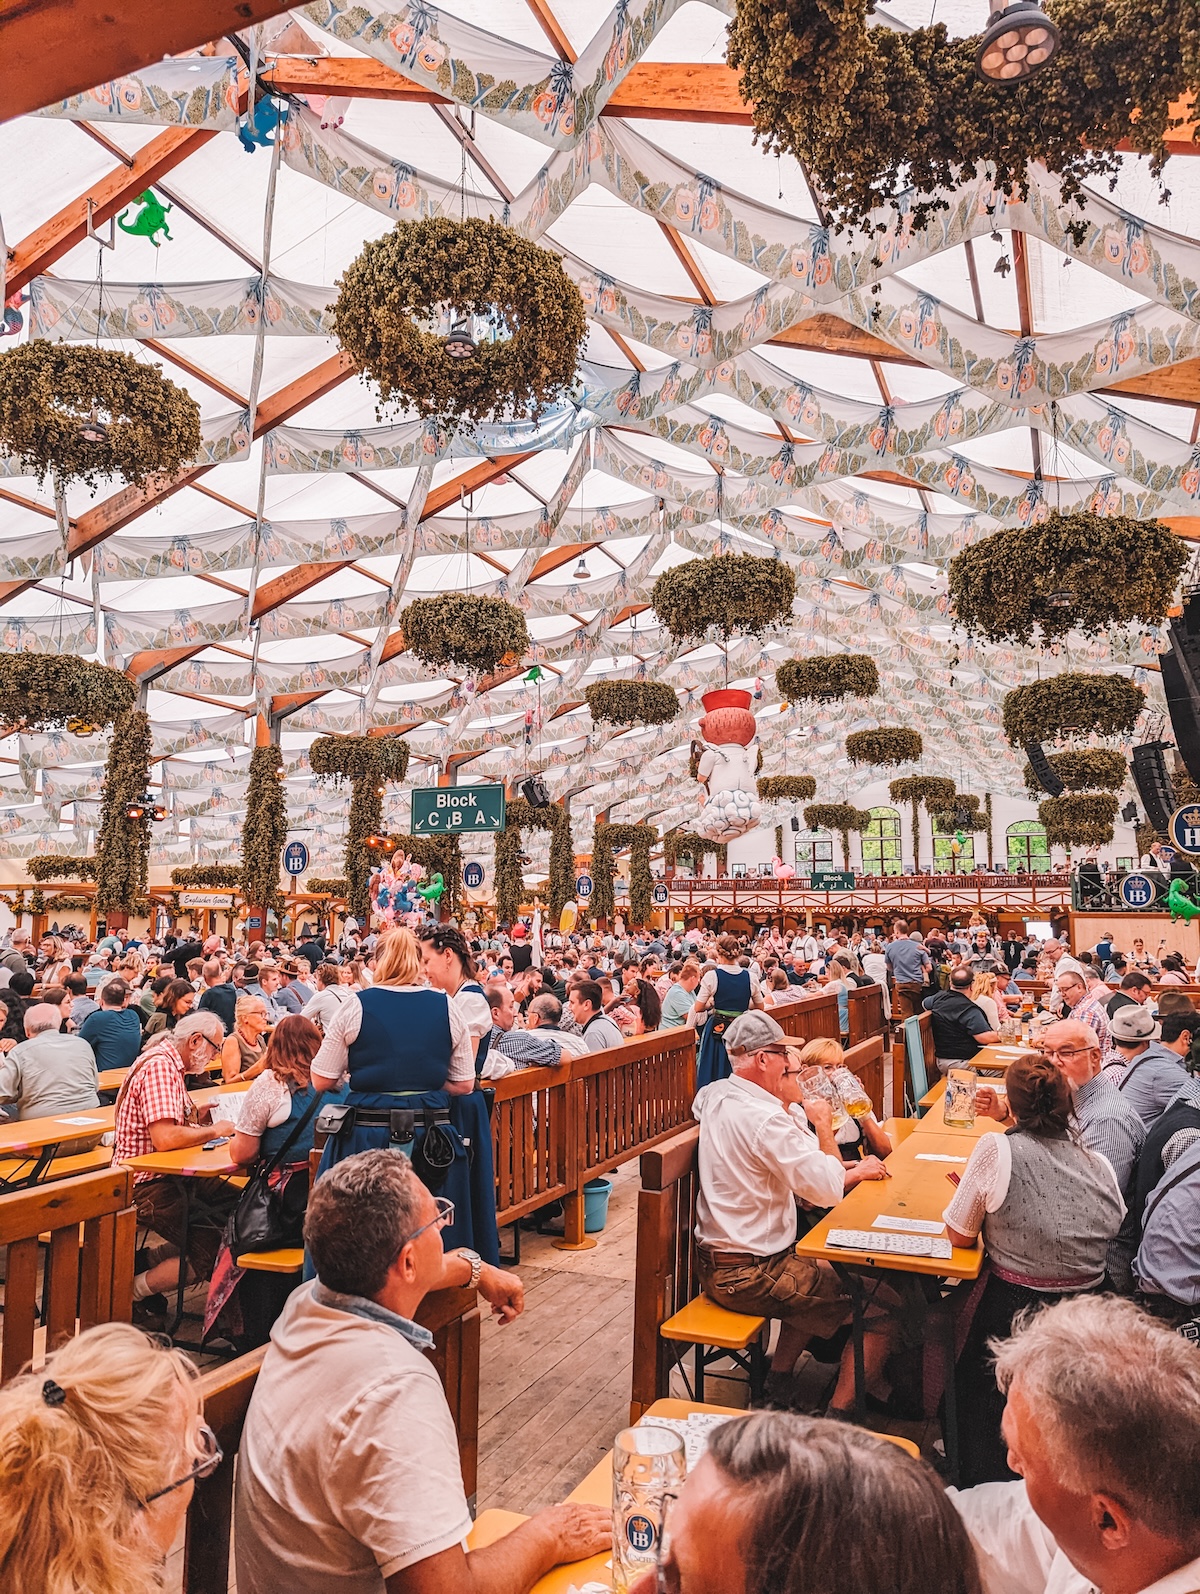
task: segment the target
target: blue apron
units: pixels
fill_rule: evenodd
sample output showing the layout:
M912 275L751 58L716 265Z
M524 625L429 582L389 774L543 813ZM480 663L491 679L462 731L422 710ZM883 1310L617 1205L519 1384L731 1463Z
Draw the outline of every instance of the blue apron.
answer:
M716 972L716 988L712 1015L705 1025L697 1056L697 1090L732 1073L723 1037L731 1019L750 1009L752 998L751 976L748 970L740 970L734 975L719 968Z
M448 1108L451 1122L446 1126L455 1145L455 1156L440 1193L455 1203L455 1220L442 1232L445 1250L463 1246L475 1249L486 1262L497 1263L499 1256L491 1132L482 1092L453 1096L444 1089L452 1050L448 996L434 989L390 991L385 987L371 987L357 994L363 1012L359 1035L348 1047L349 1086L346 1103L372 1109L414 1108ZM355 1153L390 1146L389 1130L385 1125L356 1125L352 1130L326 1142L318 1175ZM415 1128L417 1145L427 1133L423 1124Z

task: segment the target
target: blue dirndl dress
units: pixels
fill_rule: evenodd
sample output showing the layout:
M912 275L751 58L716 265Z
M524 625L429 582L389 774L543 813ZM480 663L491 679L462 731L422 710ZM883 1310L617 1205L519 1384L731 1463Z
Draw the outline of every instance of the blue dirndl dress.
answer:
M372 987L357 993L363 1014L358 1036L348 1047L349 1086L344 1103L368 1109L449 1109L448 1129L456 1154L438 1193L455 1202L455 1218L442 1234L446 1250L463 1245L477 1250L485 1262L497 1264L499 1257L491 1131L483 1095L478 1089L461 1096L445 1091L452 1046L447 995L439 990ZM352 1129L326 1141L318 1175L350 1155L390 1146L388 1126L357 1124ZM423 1139L427 1129L418 1121L413 1148Z
M725 1030L733 1019L750 1008L753 999L750 971L743 969L732 975L718 967L716 974L716 988L712 1014L704 1026L697 1057L697 1090L732 1073L723 1038Z

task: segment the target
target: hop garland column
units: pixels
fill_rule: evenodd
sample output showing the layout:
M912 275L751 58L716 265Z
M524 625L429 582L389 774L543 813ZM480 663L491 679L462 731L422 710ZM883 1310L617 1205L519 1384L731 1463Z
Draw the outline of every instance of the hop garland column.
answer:
M319 779L339 785L343 779L350 779L352 786L345 845L345 890L348 912L363 924L370 916L370 871L380 854L368 844L368 839L378 842L383 822L383 798L388 782L403 780L409 761L408 743L393 737L347 736L326 736L315 739L308 750L310 766Z
M594 881L593 912L598 920L611 920L615 913L614 879L615 875L615 851L630 847L630 877L628 919L631 927L646 926L650 921L653 903L653 884L650 866L650 850L659 841L655 828L647 824L625 824L597 821L594 828L592 851L592 870Z
M146 894L151 820L142 800L148 787L151 750L151 732L148 714L132 707L114 721L104 782L96 866L98 912L104 915L109 930L124 929L135 906ZM137 817L130 817L130 808L140 810Z
M272 745L255 747L252 754L247 795L247 810L242 833L241 888L247 911L247 940L251 939L253 930L258 928L265 936L268 910L278 905L280 858L287 839L287 814L282 782L283 767L279 747Z

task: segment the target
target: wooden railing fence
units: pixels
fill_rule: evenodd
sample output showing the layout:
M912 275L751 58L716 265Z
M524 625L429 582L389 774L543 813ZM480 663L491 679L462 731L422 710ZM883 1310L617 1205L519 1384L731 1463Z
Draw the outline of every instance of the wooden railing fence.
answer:
M74 1335L77 1330L112 1321L127 1321L131 1318L136 1213L132 1203L132 1174L124 1168L114 1168L13 1192L0 1197L0 1247L7 1247L0 1382L8 1381L33 1359L38 1321L44 1318L48 1350ZM39 1236L50 1233L42 1278L42 1302L38 1302Z

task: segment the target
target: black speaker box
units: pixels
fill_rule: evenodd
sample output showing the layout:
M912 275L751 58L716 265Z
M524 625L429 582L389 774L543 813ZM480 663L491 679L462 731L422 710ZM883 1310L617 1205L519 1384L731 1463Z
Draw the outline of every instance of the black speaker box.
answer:
M1050 764L1040 742L1031 742L1025 745L1025 752L1035 776L1044 790L1052 797L1058 797L1064 792L1065 786Z
M1170 817L1176 806L1174 789L1165 756L1171 749L1171 744L1161 741L1152 741L1134 747L1132 754L1132 769L1133 779L1148 820L1160 834L1165 834Z

